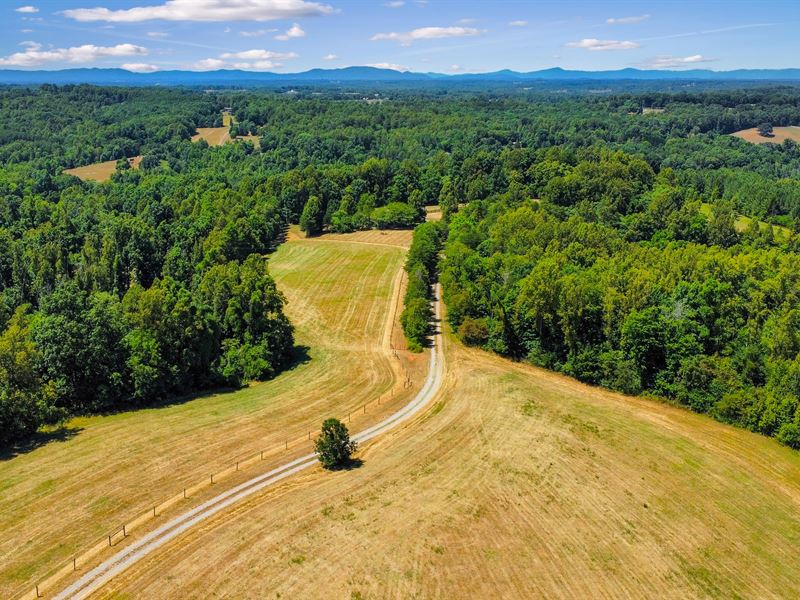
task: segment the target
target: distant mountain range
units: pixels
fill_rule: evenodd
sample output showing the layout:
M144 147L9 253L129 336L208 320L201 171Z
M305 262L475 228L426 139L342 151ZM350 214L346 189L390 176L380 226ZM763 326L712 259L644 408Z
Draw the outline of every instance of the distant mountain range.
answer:
M633 68L605 71L576 71L556 68L527 72L504 70L486 73L464 74L447 74L407 72L363 66L334 69L314 69L297 73L256 72L236 70L198 71L159 71L151 73L135 73L122 69L84 68L49 71L0 70L0 84L71 84L84 83L104 85L168 85L191 86L268 86L302 84L334 85L338 84L379 82L414 83L482 82L511 84L529 82L632 81L751 81L800 82L800 69L745 69L728 71L694 70L642 70Z

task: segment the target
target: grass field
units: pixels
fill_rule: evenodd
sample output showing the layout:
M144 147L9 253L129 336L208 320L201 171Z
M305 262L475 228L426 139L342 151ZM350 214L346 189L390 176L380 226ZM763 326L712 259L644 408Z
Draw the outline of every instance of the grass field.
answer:
M322 419L332 414L343 415L389 389L393 381L402 386L394 372L397 368L383 344L387 318L397 301L391 297L405 255L404 248L337 241L297 239L281 246L270 262L270 269L288 299L287 312L297 328L297 343L309 347L310 360L272 380L234 393L220 393L160 407L106 416L72 419L63 441L53 441L21 455L0 460L0 598L10 598L25 591L120 525L174 494L233 464L239 458L283 445L285 439L305 435L307 427L317 428ZM395 393L399 403L416 390ZM288 451L308 452L309 444ZM412 373L416 367L412 361L405 368ZM286 453L274 458L285 462Z
M786 127L774 127L773 137L764 137L759 134L756 128L747 129L736 132L730 135L738 137L752 143L760 144L767 143L774 143L779 144L788 138L800 143L800 127L796 126L790 126Z
M64 173L73 175L85 181L89 180L102 182L109 180L116 169L117 160L112 160L65 170ZM142 158L140 155L129 159L131 167L135 169L138 168Z
M753 221L753 218L742 215L737 215L734 223L734 227L739 233L746 231L750 226ZM788 240L791 236L791 230L785 227L778 225L772 225L773 234L777 240ZM700 210L703 214L710 218L713 208L710 203L702 203ZM758 221L761 227L768 224L762 221Z
M223 127L197 128L197 132L191 139L194 143L202 139L206 141L211 146L219 146L231 141L228 125Z
M448 342L448 377L444 397L415 423L364 448L362 468L339 473L307 472L183 536L118 578L98 597L353 598L788 598L800 596L800 455L769 439L729 427L681 409L599 390L550 373Z

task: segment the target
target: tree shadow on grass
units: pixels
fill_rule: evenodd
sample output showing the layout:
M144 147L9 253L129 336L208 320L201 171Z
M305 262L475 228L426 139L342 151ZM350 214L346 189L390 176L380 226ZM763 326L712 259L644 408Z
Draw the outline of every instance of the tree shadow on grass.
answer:
M140 404L130 404L84 413L80 416L98 415L104 417L141 410L158 409L166 408L217 395L233 393L243 388L225 387L218 387L201 390ZM36 432L24 440L18 442L5 447L0 446L0 461L10 460L21 454L25 454L52 442L62 442L70 440L83 430L83 427L78 427L63 425L55 429ZM275 377L311 362L310 347L303 345L295 345L292 351L291 357L283 369Z
M70 440L84 429L81 427L75 427L61 426L54 430L37 432L26 439L6 447L0 448L0 461L5 461L10 460L22 454L28 453L40 447L53 442L62 442Z
M328 468L328 470L333 471L350 471L362 467L364 463L363 459L357 458L352 458L347 461L339 465L332 467Z

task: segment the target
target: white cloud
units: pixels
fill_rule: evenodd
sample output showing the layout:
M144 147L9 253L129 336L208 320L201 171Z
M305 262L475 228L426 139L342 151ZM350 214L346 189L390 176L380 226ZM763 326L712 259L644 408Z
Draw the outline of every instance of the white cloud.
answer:
M306 37L306 32L296 23L294 23L291 28L290 28L283 34L275 36L275 40L285 41L294 38Z
M31 33L35 30L31 29L22 29L21 28L20 33Z
M675 68L694 65L699 63L712 62L718 59L706 57L699 54L682 57L677 57L666 55L656 57L642 64L643 67L648 68L660 69L665 68Z
M293 59L299 56L295 53L279 53L261 49L252 49L250 50L232 53L225 53L220 55L220 58L225 59L258 60L270 60L274 59L281 60Z
M159 67L156 65L144 63L126 63L121 65L121 68L132 72L141 73L152 73L158 71Z
M395 0L384 3L386 4L383 5L390 8L397 8L401 7L405 5L405 1L403 0Z
M146 48L130 44L121 44L109 47L96 46L90 44L68 48L54 48L47 50L43 50L40 44L33 42L23 42L26 47L25 51L16 53L0 58L0 66L34 67L49 62L90 63L102 58L140 55L144 55L148 52Z
M165 32L153 31L149 32L147 32L147 36L151 38L165 38L169 36L169 34Z
M221 22L232 21L265 21L332 14L333 9L330 5L304 0L167 0L161 4L152 6L138 6L127 9L112 10L104 7L71 9L63 11L64 16L80 21L138 22L152 20Z
M323 60L330 61L338 59L338 56L335 54L330 53L330 54L325 55L323 58Z
M374 63L365 65L367 66L380 69L386 69L398 71L402 72L409 71L409 67L393 63L383 62L378 63Z
M650 18L650 14L643 14L645 15L632 16L616 18L608 18L606 21L607 24L634 24L642 22Z
M15 8L16 12L23 13L38 13L39 9L33 6L27 5L28 6L23 6L16 9Z
M592 38L588 38L566 44L567 47L577 48L581 48L593 51L622 50L628 50L640 47L638 43L630 41L606 40L601 40Z
M482 31L475 28L465 27L423 27L406 32L399 32L379 33L372 36L371 40L375 41L380 40L399 41L402 45L407 46L418 40L448 38L480 35Z
M509 26L516 27L525 27L528 25L528 21L522 20L517 20L509 22Z
M208 58L200 61L196 63L195 68L199 70L215 70L224 68L228 65L224 60L212 58Z
M240 31L239 34L244 37L259 37L265 35L269 33L273 33L278 30L274 28L269 29L262 29L250 31Z
M299 56L293 52L283 53L260 49L253 49L244 51L223 53L217 58L208 58L200 61L193 66L196 70L204 70L233 69L248 70L269 70L284 66L279 61L295 59Z

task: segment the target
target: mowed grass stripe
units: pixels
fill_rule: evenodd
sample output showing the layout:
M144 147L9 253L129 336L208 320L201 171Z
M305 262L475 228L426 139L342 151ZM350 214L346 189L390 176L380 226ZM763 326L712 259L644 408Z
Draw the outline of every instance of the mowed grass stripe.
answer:
M395 275L403 264L403 249L358 244L305 241L283 245L270 260L271 271L288 300L287 312L297 327L297 344L310 347L311 360L276 378L233 393L214 394L166 406L100 417L78 418L67 424L72 428L82 428L73 439L52 443L0 463L0 597L12 597L32 587L36 581L124 522L190 485L231 464L243 455L283 444L284 438L295 436L333 412L340 415L356 409L392 384L390 366L378 347Z

